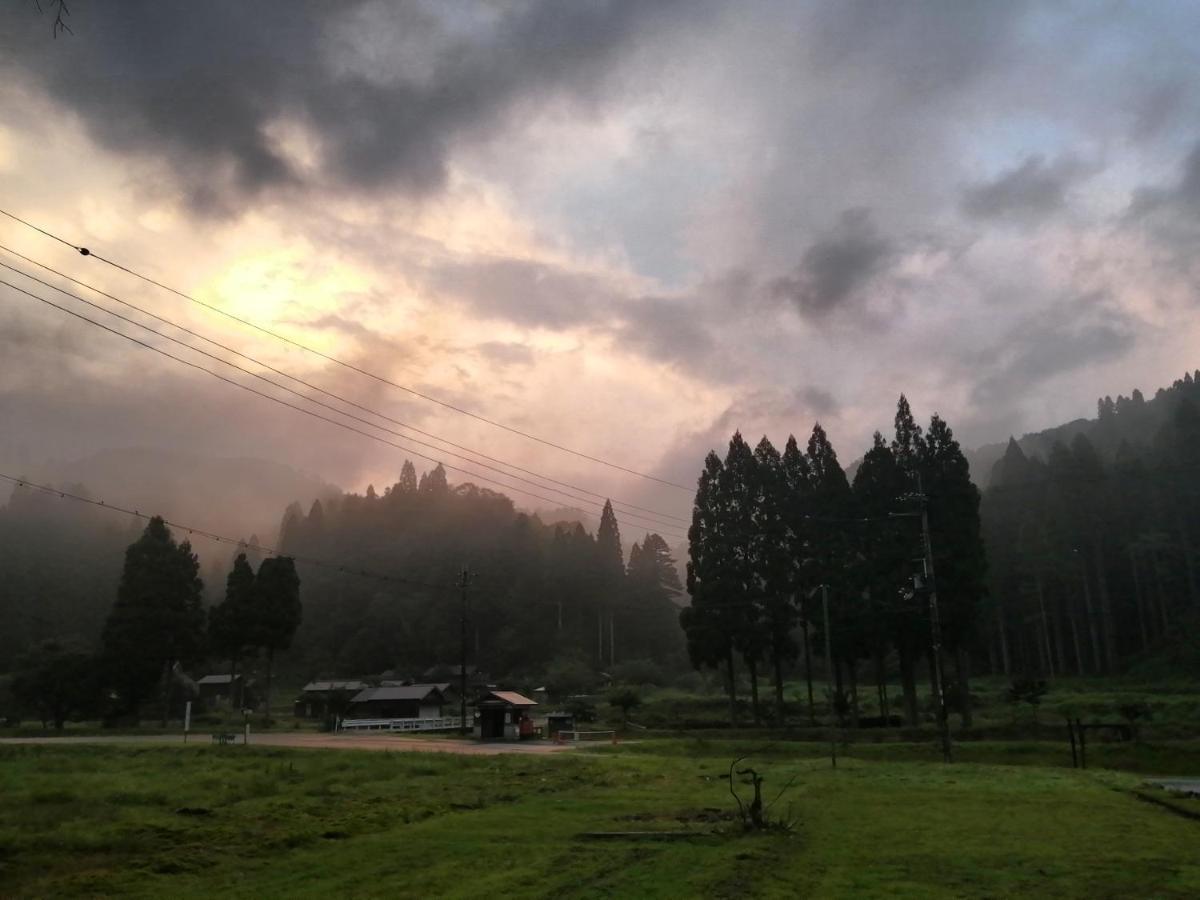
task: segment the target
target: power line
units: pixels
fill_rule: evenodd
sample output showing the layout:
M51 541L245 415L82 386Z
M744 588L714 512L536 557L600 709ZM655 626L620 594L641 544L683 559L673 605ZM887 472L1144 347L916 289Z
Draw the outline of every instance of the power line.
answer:
M511 473L499 467L464 456L345 411L243 367L113 311L1 261L0 266L97 310L259 380L308 402L365 425L492 471L532 486L559 494L571 500L587 503L593 500ZM153 313L101 291L96 291L122 305L200 338L215 346L256 362L258 361ZM654 526L677 529L679 525L665 520L668 516L648 509L649 516L622 510L623 515ZM368 408L333 394L328 394L336 399L390 421L389 417L374 412ZM581 489L598 499L603 495ZM307 382L293 378L296 382L309 386ZM279 372L285 377L292 378L287 373ZM262 364L272 371L281 371ZM330 393L317 388L322 393Z
M570 482L562 481L489 455L441 437L349 399L271 365L266 362L206 336L173 320L155 313L69 275L0 243L0 250L76 285L172 327L222 350L237 356L307 388L408 430L481 458L538 478L546 482L575 490L598 499L608 499L606 496ZM681 517L621 500L612 500L613 504L686 525L688 521ZM35 277L24 271L0 262L1 266L77 300L86 301L56 285ZM392 432L416 443L443 452L450 452L411 437ZM481 465L476 460L450 453L451 456ZM549 487L535 482L526 482L542 488ZM525 481L509 472L503 474Z
M38 295L0 279L0 284L42 303L179 363L209 375L221 381L278 404L312 417L443 466L453 471L457 471L476 479L550 503L593 518L599 518L597 514L575 506L563 505L561 501L517 487L443 461L411 448L286 401L224 376L194 362L173 355L158 347L96 321ZM105 310L109 314L126 321L131 321L118 314ZM197 348L190 348L195 352L210 356ZM684 537L676 532L670 532L673 537ZM335 410L340 414L353 418L350 414ZM88 301L77 298L91 306L97 306ZM222 361L227 365L241 369L234 364ZM159 334L146 326L140 325L154 333ZM624 513L632 518L632 514Z
M77 245L6 210L0 209L1 214L35 231L76 251L177 296L290 345L308 352L351 371L445 408L524 438L592 462L692 494L693 488L633 469L541 437L479 414L397 382L323 352L167 285L137 271L93 252L86 247Z
M287 556L304 564L368 578L434 590L446 590L456 586L452 584L437 584L419 581L389 574L382 574L350 565L340 564L317 558L285 553L277 549L259 544L247 545L250 549L259 550L273 556ZM81 496L70 492L9 475L0 472L0 478L15 484L19 488L31 488L58 497L125 514L148 521L154 517L132 509ZM189 536L200 536L215 542L241 546L243 541L195 527L164 519L164 523L173 528L187 531Z

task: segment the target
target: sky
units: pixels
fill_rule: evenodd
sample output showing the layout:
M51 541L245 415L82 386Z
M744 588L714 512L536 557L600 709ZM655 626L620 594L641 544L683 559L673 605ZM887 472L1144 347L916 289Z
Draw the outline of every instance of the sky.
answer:
M875 429L887 432L901 390L922 419L939 412L968 448L1094 413L1097 396L1158 388L1199 365L1196 241L1200 236L1200 5L1168 2L571 2L144 2L68 4L70 33L53 35L51 6L9 2L0 12L0 207L218 308L421 393L640 472L691 486L709 449L722 449L735 429L782 444L820 420L846 463L862 455ZM60 459L134 445L280 460L352 490L394 482L406 452L256 397L0 286L0 459ZM586 489L686 519L691 495L487 426L271 338L3 220L0 244L403 423ZM0 268L0 278L51 298L55 292ZM143 340L214 368L220 366L142 332ZM136 333L60 294L55 302ZM512 494L529 509L559 501Z

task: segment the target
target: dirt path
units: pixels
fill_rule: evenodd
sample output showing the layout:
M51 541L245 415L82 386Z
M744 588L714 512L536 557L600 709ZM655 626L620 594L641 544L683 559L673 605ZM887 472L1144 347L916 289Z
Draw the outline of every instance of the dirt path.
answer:
M524 754L542 754L570 750L573 746L542 742L520 743L479 743L471 741L436 739L418 739L379 734L273 733L269 732L257 733L251 732L250 746L387 751L439 752L469 755ZM16 744L182 744L182 735L98 735L91 736L0 738L0 746ZM191 734L188 743L210 745L212 737L208 734Z

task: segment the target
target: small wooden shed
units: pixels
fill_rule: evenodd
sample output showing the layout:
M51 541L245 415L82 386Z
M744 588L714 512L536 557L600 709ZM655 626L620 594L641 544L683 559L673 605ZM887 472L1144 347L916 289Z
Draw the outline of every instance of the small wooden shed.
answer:
M477 715L475 726L475 737L484 740L516 740L536 736L536 731L530 715L534 707L538 705L534 700L512 691L489 691L476 702Z

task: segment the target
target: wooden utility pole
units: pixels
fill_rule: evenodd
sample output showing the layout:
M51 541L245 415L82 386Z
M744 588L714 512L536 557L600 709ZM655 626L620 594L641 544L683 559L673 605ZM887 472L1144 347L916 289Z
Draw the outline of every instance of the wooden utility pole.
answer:
M928 581L932 650L932 661L934 668L934 682L944 763L953 761L948 716L945 699L942 654L942 637L931 541L928 518L928 499L923 490L919 472L917 478L920 501L925 573Z
M468 596L469 570L465 565L461 572L460 581L461 598L460 619L460 733L466 735L468 730L466 713L467 709L467 651L468 647L467 634Z

